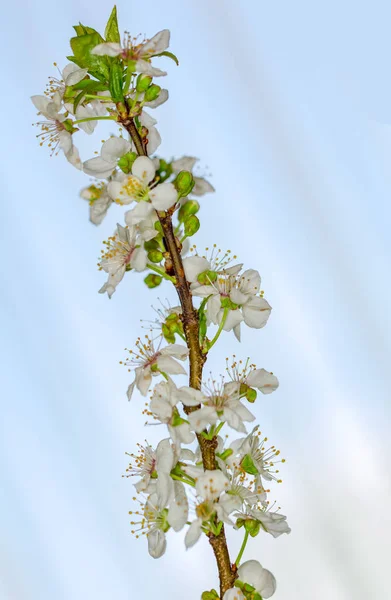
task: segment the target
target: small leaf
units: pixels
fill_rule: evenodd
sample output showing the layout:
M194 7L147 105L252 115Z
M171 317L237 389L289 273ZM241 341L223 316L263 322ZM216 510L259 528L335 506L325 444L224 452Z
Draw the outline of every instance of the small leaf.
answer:
M178 67L179 65L179 61L177 57L172 53L168 51L165 51L161 53L156 55L157 56L166 56L173 60L176 64Z
M118 26L117 13L116 5L114 5L106 26L104 35L107 42L113 42L120 43L120 35Z

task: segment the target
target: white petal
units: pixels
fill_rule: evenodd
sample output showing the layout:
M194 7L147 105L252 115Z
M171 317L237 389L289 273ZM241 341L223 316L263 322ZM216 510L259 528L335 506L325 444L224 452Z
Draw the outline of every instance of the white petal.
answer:
M79 170L83 169L82 168L82 163L80 158L78 149L72 144L72 145L69 151L65 152L64 152L67 159L69 163Z
M256 369L249 374L245 382L251 387L255 387L259 389L262 393L267 394L271 393L277 389L279 385L279 382L276 376L269 372L264 369Z
M259 272L253 269L249 269L244 271L241 277L240 284L240 289L246 294L255 295L259 292L260 288L261 278Z
M147 141L148 140L147 146L147 150L149 154L154 154L159 146L160 146L162 140L159 131L154 127L152 127L148 129Z
M192 295L200 297L207 297L212 295L216 295L219 304L220 306L220 297L218 293L214 287L210 285L196 285L191 287Z
M238 570L238 579L255 587L255 590L264 598L266 599L272 596L276 588L276 582L274 576L267 570L262 567L258 561L254 560L249 560L241 565Z
M133 383L128 386L127 393L127 397L130 402L134 389L135 385L135 381L133 381Z
M174 443L177 444L189 444L193 442L195 438L195 434L191 432L190 427L188 423L183 423L174 427L172 426L168 426L169 431Z
M135 370L136 376L136 385L142 395L146 396L152 381L152 377L150 368L138 368Z
M118 43L112 42L103 43L99 44L92 49L91 54L101 56L107 56L114 57L119 55L122 51L121 45Z
M162 53L164 51L169 47L170 37L170 32L167 28L159 32L144 44L141 51L143 55L147 56L151 56Z
M65 67L62 72L62 77L66 86L70 86L74 85L82 80L87 74L89 69L82 69L78 67L75 63L68 63Z
M81 119L90 118L96 116L91 108L92 107L80 105L77 108L75 113L76 119ZM97 120L89 121L83 123L79 123L78 126L87 134L91 135L95 129L97 125Z
M139 156L134 162L132 168L132 174L137 177L146 185L151 181L152 181L155 175L155 167L153 162L150 158L143 156Z
M110 176L112 172L115 168L116 164L115 162L109 163L103 159L99 156L88 160L83 163L83 171L87 174L95 177L99 179L104 179ZM116 183L119 187L120 190L122 185L118 182L110 182L109 186ZM109 194L113 197L111 193Z
M123 138L115 136L112 136L107 140L103 143L101 151L101 157L107 162L116 164L117 160L125 154L130 151L131 146L129 142Z
M204 407L193 412L188 415L188 419L192 430L199 433L209 425L214 425L217 421L217 414L213 407Z
M182 374L186 374L186 371L182 365L177 362L173 357L163 355L158 357L156 363L158 366L159 370L172 375Z
M192 256L184 259L183 262L184 269L187 281L192 282L196 282L199 275L205 271L210 270L211 266L209 262L206 258L199 256Z
M148 544L148 551L150 555L154 558L159 558L165 553L166 547L166 540L165 535L163 531L159 529L156 529L147 534Z
M207 499L217 499L223 491L226 491L229 487L229 481L222 471L218 470L205 470L196 481L196 491L202 498Z
M135 70L136 72L143 73L152 77L164 76L168 73L152 66L150 63L145 60L141 59L140 59L136 61Z
M165 182L156 186L150 193L150 197L152 204L156 210L161 211L167 210L173 206L176 202L178 197L177 191L172 183Z
M166 473L160 473L157 480L156 485L156 491L158 499L159 505L163 506L167 505L173 493L173 481L170 475Z
M155 108L161 105L167 101L169 96L169 94L168 90L163 88L160 92L158 97L155 100L151 101L144 102L144 106L151 108Z
M50 101L48 97L41 95L35 95L30 97L36 109L40 112L45 116L47 116L47 108L51 101Z
M169 345L165 347L160 351L162 355L166 355L175 357L176 358L181 360L185 360L187 357L189 353L189 349L186 347L180 344L169 344Z
M237 588L231 588L226 591L223 597L223 600L244 600L245 598L241 590Z
M265 299L258 296L256 296L244 305L242 309L245 323L250 327L255 328L261 328L265 326L270 315L271 311L271 307Z
M230 331L239 324L243 321L243 316L239 309L229 310L223 329L226 331ZM220 309L219 314L218 312L217 322L220 323L223 316L223 309Z
M144 271L146 269L147 261L147 254L144 248L140 247L135 249L133 253L130 261L130 265L135 271L140 272Z
M185 537L185 542L186 548L190 548L192 546L198 541L200 537L202 532L201 528L202 524L202 520L200 519L195 519L197 520L193 521L188 530Z
M181 158L174 161L172 161L171 165L174 172L177 173L184 170L192 172L194 166L198 159L194 157L185 156Z
M195 184L192 190L192 194L197 196L201 196L207 193L211 193L215 191L215 188L207 181L203 178L199 177L194 177L194 180Z
M188 519L188 514L189 510L187 497L184 485L178 481L174 481L174 499L171 501L167 517L168 522L175 531L180 531L186 523Z
M237 288L233 288L230 292L230 299L236 304L241 305L245 303L248 299L248 296L238 289Z
M178 389L176 394L177 398L181 402L186 406L196 406L202 403L205 399L205 398L201 391L195 389L187 386L183 386Z
M130 226L139 224L149 216L153 210L153 208L151 204L147 202L141 201L134 208L130 210L125 213L125 220L126 224Z

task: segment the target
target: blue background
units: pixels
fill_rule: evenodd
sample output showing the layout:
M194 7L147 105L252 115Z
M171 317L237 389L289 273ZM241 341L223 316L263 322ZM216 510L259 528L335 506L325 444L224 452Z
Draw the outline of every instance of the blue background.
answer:
M167 60L170 101L153 112L163 139L159 152L164 156L195 155L218 191L202 199L202 228L195 241L200 249L213 243L233 250L246 265L260 270L266 297L274 309L266 329L259 331L244 329L241 347L229 333L212 352L208 365L216 374L225 368L225 356L247 357L278 375L281 387L273 396L261 396L254 409L263 430L287 457L282 483L272 494L287 516L293 532L276 540L263 534L250 542L244 558L257 558L279 581L275 599L326 600L385 600L389 593L390 479L389 395L391 342L389 296L391 154L390 7L386 2L286 2L199 0L139 3L118 1L120 28L150 36L166 26L172 33L171 49L180 57L180 68ZM77 196L89 178L38 146L31 123L37 119L28 96L41 93L55 61L65 67L71 26L79 21L102 30L112 7L109 3L80 1L55 4L45 1L7 5L3 36L2 140L3 202L1 225L3 243L1 312L2 358L0 597L5 600L123 600L137 597L166 599L199 598L202 591L217 585L214 561L206 540L185 552L182 534L169 534L167 554L157 562L148 556L145 541L132 538L127 513L132 507L133 485L120 477L128 464L124 452L134 450L136 441L160 439L163 430L143 429L142 400L138 397L128 404L125 393L130 378L118 362L140 333L140 318L152 319L149 306L158 296L175 300L169 285L151 292L142 285L142 277L127 275L111 301L97 293L105 278L95 267L103 239L110 235L122 211L116 206L99 229L88 223L88 204ZM102 127L92 140L79 132L82 160L92 157L110 128ZM229 539L233 557L240 547L241 535L233 533Z

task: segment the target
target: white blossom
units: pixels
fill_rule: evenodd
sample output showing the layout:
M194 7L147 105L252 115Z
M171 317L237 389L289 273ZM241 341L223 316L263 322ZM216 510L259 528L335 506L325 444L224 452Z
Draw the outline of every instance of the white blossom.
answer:
M143 396L146 396L151 385L153 376L157 376L162 372L172 375L177 374L186 374L185 368L176 361L180 360L182 361L187 358L189 351L187 347L177 344L171 344L162 348L155 348L154 341L149 336L145 336L145 342L139 338L136 342L137 351L129 350L130 358L124 364L131 370L135 370L135 380L129 386L127 392L128 399L131 399L134 388L135 386ZM170 390L173 385L173 382L169 382Z
M250 434L241 440L237 440L230 445L234 452L236 464L240 466L245 471L259 478L269 481L275 480L280 483L279 470L275 467L279 462L284 463L286 459L279 459L280 451L274 446L266 448L265 444L268 438L262 438L258 424Z
M226 591L223 597L223 600L245 600L245 597L240 589L236 588L231 588Z
M255 418L253 414L241 403L239 393L240 387L236 382L222 383L219 386L213 381L210 388L204 396L201 408L189 414L189 421L193 430L199 433L208 425L212 425L216 424L218 420L228 423L230 427L238 431L247 432L243 421L252 422Z
M242 360L236 361L235 356L232 364L228 366L228 358L227 361L227 366L226 370L233 381L234 381L243 386L247 386L251 388L256 388L264 394L270 394L278 388L279 382L277 378L273 373L269 372L263 368L258 370L254 365L249 363L249 358L243 366Z
M147 254L142 243L140 244L138 238L138 230L134 227L123 227L117 223L117 229L113 236L104 242L106 247L105 251L102 250L102 255L99 264L99 268L109 274L108 280L99 291L99 293L107 293L110 299L113 294L117 286L123 278L126 271L132 269L139 272L145 270L147 263Z
M284 533L288 534L292 531L286 520L288 518L277 511L252 509L251 514L255 519L261 523L262 527L266 532L271 534L275 539Z
M180 417L177 407L178 402L182 402L185 406L195 406L199 401L197 395L197 390L193 390L194 394L188 393L181 388L177 388L172 380L168 378L168 381L159 383L155 386L150 405L150 412L162 423L166 424L171 437L174 443L179 444L183 443L188 444L194 440L194 433L191 432L189 424L186 420ZM176 344L170 346L177 346Z
M162 53L168 48L170 39L170 34L169 30L162 30L152 38L140 44L135 44L133 39L128 36L125 41L124 46L118 43L112 42L101 43L94 48L91 53L100 56L111 56L109 57L121 56L125 62L135 61L131 67L133 72L143 73L152 77L163 76L168 73L152 66L150 62L151 58Z
M63 107L60 94L55 93L51 99L46 96L35 95L31 97L32 102L39 112L47 120L36 123L41 129L41 133L37 136L40 140L40 146L46 143L51 150L51 154L57 154L57 148L60 148L69 162L79 170L83 167L82 166L78 151L73 142L73 132L77 130L72 126L72 121L68 119L65 113L59 113Z
M248 584L254 587L256 592L261 595L262 598L266 600L272 596L276 589L276 581L272 573L266 569L265 570L257 560L250 560L240 565L238 572L238 579L243 582Z
M129 152L132 144L123 138L115 136L112 136L103 143L100 154L101 155L88 160L83 163L83 169L86 174L91 175L99 179L104 179L110 176L116 168L118 160L124 155Z
M90 206L89 213L90 220L93 224L98 225L102 222L107 213L107 212L113 201L107 190L107 184L101 183L93 184L81 190L80 195L82 198L88 201Z
M149 209L148 213L154 209L160 211L168 209L176 203L177 199L177 192L173 184L166 182L159 184L153 182L156 170L154 163L149 157L140 156L133 162L131 175L122 175L121 181L114 181L109 184L108 190L112 198L119 204L129 204L134 201L139 202L143 201L148 203Z

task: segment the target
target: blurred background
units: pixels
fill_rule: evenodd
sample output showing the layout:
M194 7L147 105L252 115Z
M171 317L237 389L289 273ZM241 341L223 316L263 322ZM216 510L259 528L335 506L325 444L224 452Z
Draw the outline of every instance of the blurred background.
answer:
M206 367L222 373L226 356L247 357L279 376L280 388L273 396L260 396L254 410L264 432L286 457L282 485L274 486L272 496L287 516L293 532L276 540L264 534L250 541L244 559L256 558L277 577L276 600L384 600L389 597L390 477L390 222L391 160L390 7L389 3L222 1L117 1L120 29L151 36L163 28L171 29L171 49L180 58L180 65L160 59L169 74L164 82L171 100L154 112L163 141L158 154L167 158L190 154L200 158L200 173L208 175L217 192L202 199L201 229L195 241L200 249L213 243L236 253L246 266L260 270L266 297L274 309L265 330L243 329L241 347L228 332L214 349ZM111 300L96 293L106 278L95 267L102 243L124 212L115 206L99 229L88 222L88 204L77 195L89 178L38 146L31 123L37 118L28 96L42 93L54 61L65 67L73 25L79 21L102 31L112 7L110 2L71 0L66 3L30 2L8 4L2 37L3 48L2 134L3 206L1 222L3 248L1 309L2 331L2 395L0 485L1 529L0 598L6 600L125 600L133 598L198 599L202 591L218 585L213 557L206 540L185 552L182 534L168 534L168 552L157 562L148 556L145 541L132 538L127 511L132 510L133 482L120 478L128 463L125 454L145 438L152 444L162 433L145 427L140 396L128 403L125 394L130 377L118 363L141 331L140 318L150 319L158 297L176 302L168 284L150 292L142 283L142 276L126 277ZM108 131L101 127L92 139L79 143L83 160L91 157ZM229 540L233 558L240 547L241 535L233 533Z

